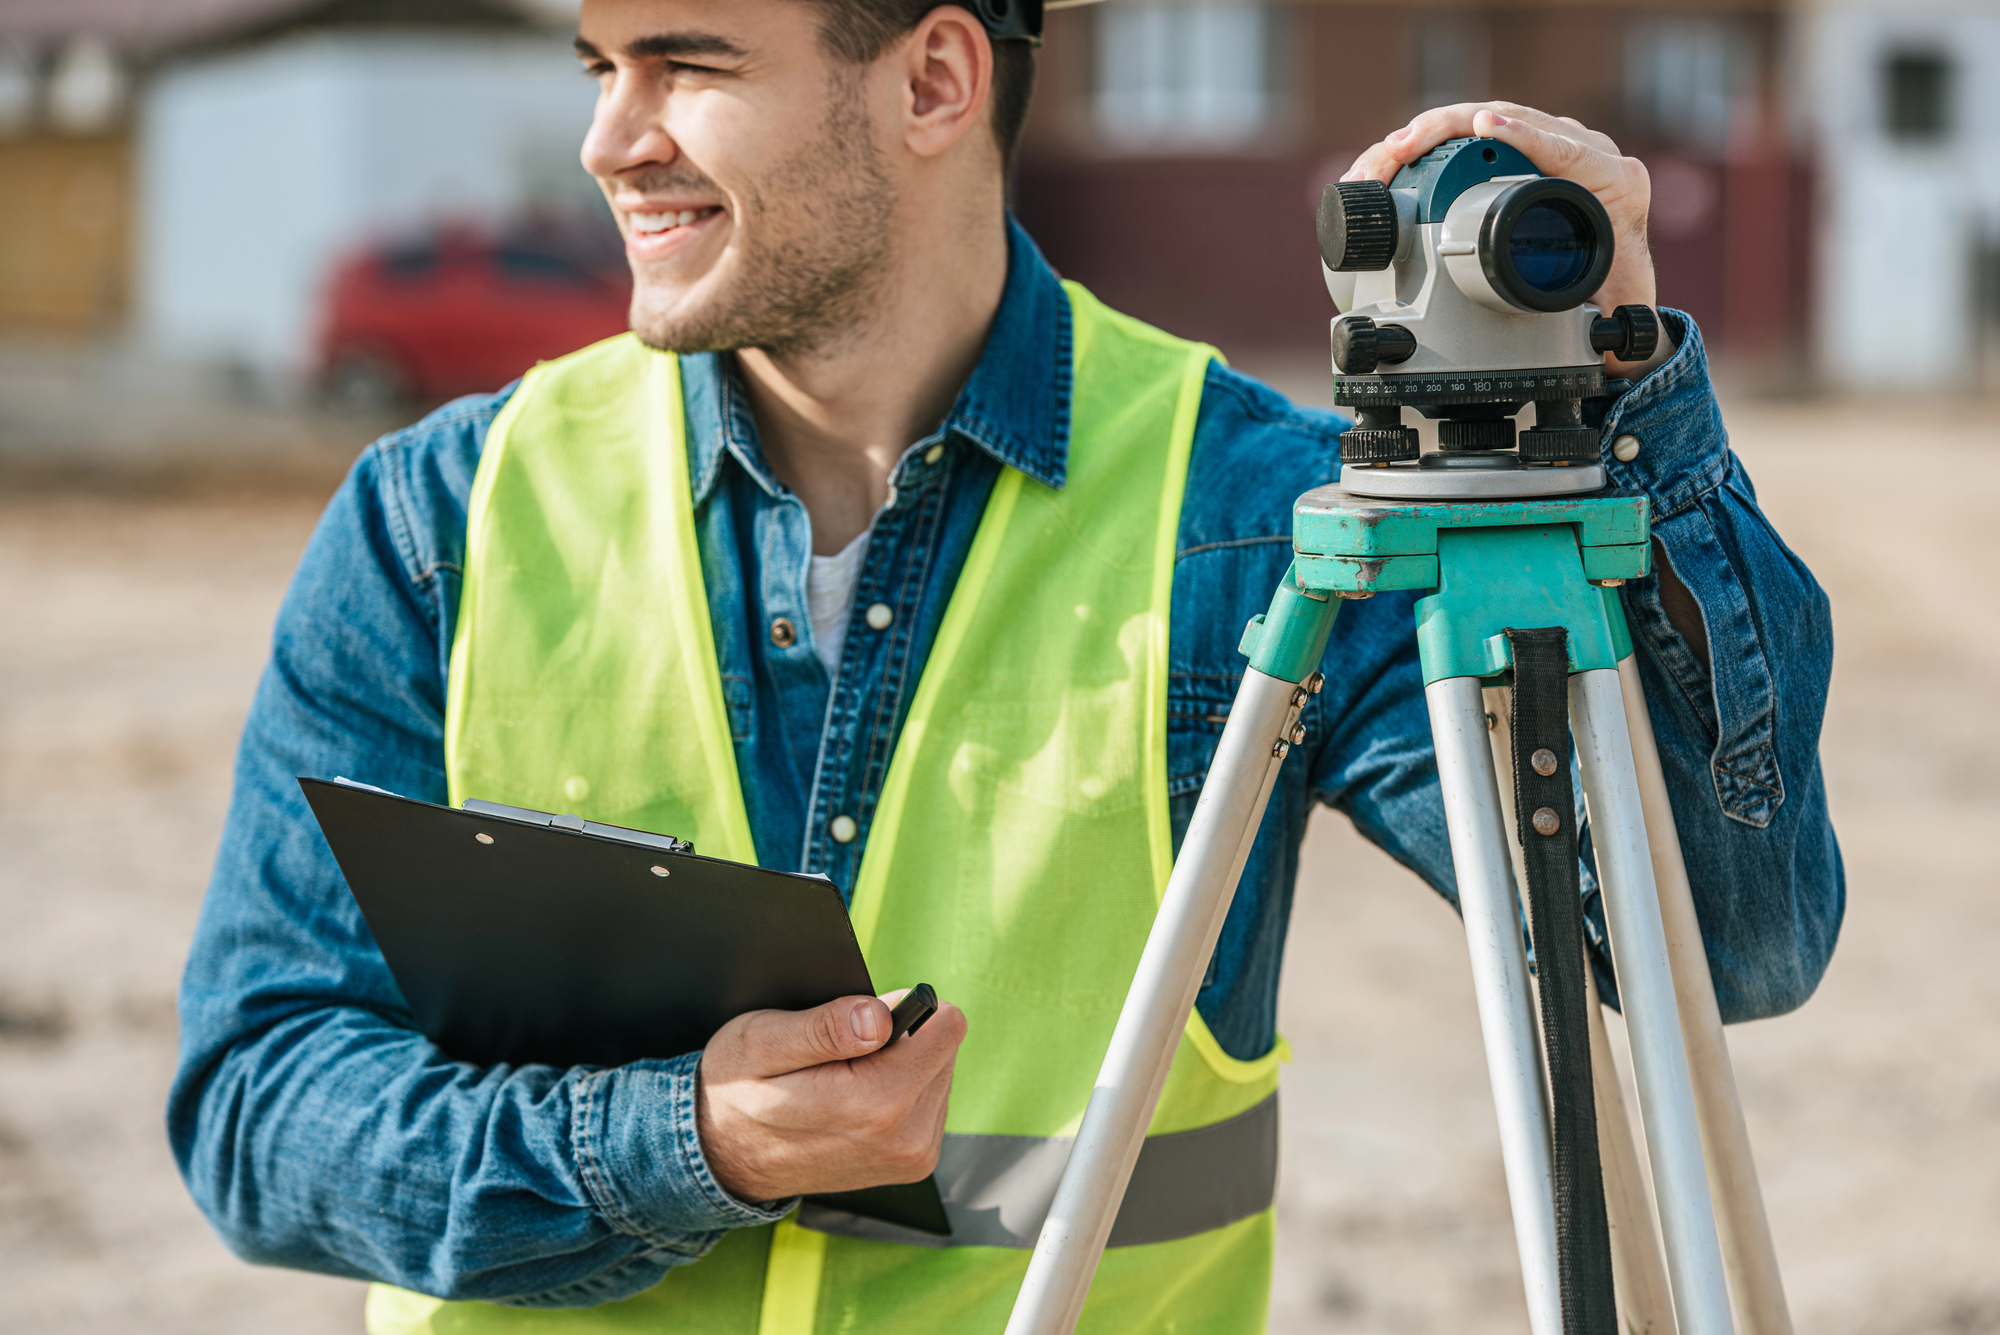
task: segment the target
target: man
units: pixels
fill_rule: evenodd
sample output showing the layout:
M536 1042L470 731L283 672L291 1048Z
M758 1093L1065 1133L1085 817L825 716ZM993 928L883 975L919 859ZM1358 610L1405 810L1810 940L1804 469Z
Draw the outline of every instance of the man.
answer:
M995 41L966 9L847 0L584 0L577 48L601 95L583 156L618 217L635 275L633 331L376 442L332 503L300 566L246 730L231 815L182 991L183 1051L168 1124L189 1187L229 1244L248 1259L380 1280L368 1307L373 1331L572 1328L663 1331L1000 1330L1242 666L1235 643L1288 564L1290 501L1333 475L1339 419L1295 407L1192 346L1115 315L1057 279L1005 213L1003 183L1032 73L1025 43ZM421 1038L300 797L293 776L337 774L435 801L480 796L692 836L704 851L829 875L845 891L875 978L895 987L929 979L954 1006L889 1050L883 1000L740 1017L699 1054L608 1069L471 1068ZM1604 411L1604 436L1641 442L1606 467L1654 499L1660 574L1624 587L1725 1017L1769 1016L1802 1003L1830 956L1844 893L1815 752L1831 650L1825 598L1768 527L1724 438L1694 325L1666 312L1664 349ZM1449 898L1453 887L1406 595L1349 606L1243 879L1151 1131L1179 1169L1138 1179L1084 1315L1089 1330L1260 1330L1270 1261L1277 967L1307 811L1327 802ZM1446 137L1486 133L1599 193L1619 229L1619 263L1597 302L1652 304L1644 169L1577 123L1500 104L1430 111L1364 154L1354 171L1383 179ZM797 1197L921 1177L936 1167L953 1218L952 1246L926 1246ZM1586 872L1587 913L1606 991L1601 911Z

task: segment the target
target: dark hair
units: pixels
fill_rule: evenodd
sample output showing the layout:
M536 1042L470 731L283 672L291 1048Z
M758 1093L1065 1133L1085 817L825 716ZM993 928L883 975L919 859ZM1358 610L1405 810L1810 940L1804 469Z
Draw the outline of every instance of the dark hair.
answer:
M822 14L820 35L823 46L838 58L857 65L872 62L891 44L908 33L939 5L936 0L809 0ZM1023 39L993 42L995 67L992 97L992 127L1001 153L1003 173L1010 170L1032 93L1035 71L1033 46Z

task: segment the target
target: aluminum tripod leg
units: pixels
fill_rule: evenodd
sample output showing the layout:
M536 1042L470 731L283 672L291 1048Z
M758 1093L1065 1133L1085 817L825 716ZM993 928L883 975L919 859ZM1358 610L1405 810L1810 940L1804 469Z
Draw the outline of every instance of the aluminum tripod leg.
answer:
M1040 1233L1007 1327L1008 1335L1068 1335L1078 1319L1180 1039L1266 806L1306 692L1297 685L1251 668L1245 673L1128 994L1048 1217Z
M1729 1335L1733 1328L1670 963L1618 671L1599 669L1572 674L1569 684L1573 734L1579 758L1623 1011L1626 1019L1680 1335Z
M1585 969L1586 1002L1601 1160L1621 1328L1628 1335L1674 1335L1673 1309L1657 1219L1641 1170L1638 1145L1611 1046L1593 971Z
M1629 656L1619 663L1619 674L1687 1056L1729 1286L1741 1335L1792 1335L1787 1304L1703 944L1636 661Z
M1537 1335L1561 1335L1550 1135L1542 1061L1513 882L1508 839L1478 677L1452 677L1432 683L1426 691L1461 914L1467 935L1475 992L1499 1126L1502 1154L1532 1331Z

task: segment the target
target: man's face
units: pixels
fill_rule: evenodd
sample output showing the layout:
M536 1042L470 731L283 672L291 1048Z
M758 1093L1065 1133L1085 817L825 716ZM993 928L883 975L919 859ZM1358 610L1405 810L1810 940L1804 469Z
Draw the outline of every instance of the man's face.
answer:
M887 273L895 187L870 109L867 70L840 62L820 48L816 7L801 0L583 0L577 50L601 91L581 159L605 192L625 241L635 281L631 327L649 345L683 352L757 347L782 355L820 348L851 326Z

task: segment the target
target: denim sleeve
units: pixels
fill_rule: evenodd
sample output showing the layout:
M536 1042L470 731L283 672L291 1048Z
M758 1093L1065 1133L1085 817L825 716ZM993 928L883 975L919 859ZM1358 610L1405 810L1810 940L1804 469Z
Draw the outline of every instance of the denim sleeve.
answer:
M1604 407L1604 459L1614 485L1645 491L1652 500L1655 538L1702 611L1713 670L1666 618L1657 574L1625 584L1623 597L1723 1018L1734 1022L1784 1013L1807 1000L1830 960L1844 908L1844 884L1817 752L1831 665L1831 622L1826 595L1762 517L1748 477L1727 442L1697 327L1679 312L1661 312L1678 348L1664 365ZM1344 606L1325 659L1328 682L1310 782L1315 797L1348 813L1360 831L1455 901L1455 891L1411 623L1413 595L1394 594ZM1586 864L1583 879L1588 925L1607 999L1616 1002L1595 878ZM1609 446L1626 434L1641 442L1637 458L1619 463Z
M1602 430L1612 485L1643 490L1652 498L1654 539L1700 608L1710 647L1710 666L1667 619L1657 573L1624 586L1623 598L1723 1018L1732 1022L1779 1014L1801 1005L1813 992L1832 955L1844 910L1844 871L1830 818L1818 747L1830 677L1833 645L1829 600L1804 564L1788 549L1759 510L1750 477L1728 443L1698 330L1690 317L1667 309L1661 316L1680 346L1669 361L1611 405ZM1639 454L1620 463L1607 447L1623 435L1637 439Z
M427 800L443 800L444 666L456 604L465 497L494 399L460 404L366 452L321 519L278 616L272 654L245 726L227 824L180 992L182 1046L168 1111L169 1138L190 1190L228 1246L250 1261L384 1281L430 1294L538 1306L588 1305L637 1293L712 1246L726 1230L780 1217L730 1198L707 1169L694 1124L697 1055L607 1069L473 1066L450 1060L421 1036L301 795L295 776L346 776Z

